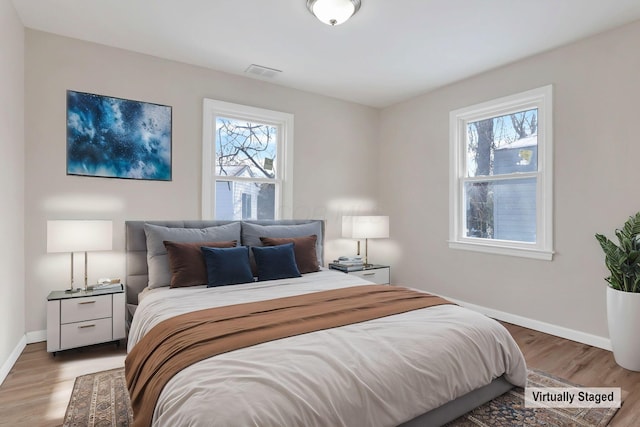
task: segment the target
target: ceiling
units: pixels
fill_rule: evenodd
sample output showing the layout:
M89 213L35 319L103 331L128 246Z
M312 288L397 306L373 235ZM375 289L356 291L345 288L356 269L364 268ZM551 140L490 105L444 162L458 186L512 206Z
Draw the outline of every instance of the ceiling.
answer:
M384 107L447 84L555 47L640 19L640 0L362 0L361 10L343 25L332 27L323 24L308 12L304 0L12 0L26 27L264 80L281 85L331 96L375 107ZM258 77L244 72L251 63L283 71L273 78Z

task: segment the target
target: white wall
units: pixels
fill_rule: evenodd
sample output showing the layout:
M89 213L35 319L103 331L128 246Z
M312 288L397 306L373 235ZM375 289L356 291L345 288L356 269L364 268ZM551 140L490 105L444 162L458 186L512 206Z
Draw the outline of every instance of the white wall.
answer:
M24 116L24 29L10 0L0 0L0 199L2 203L0 210L0 234L4 243L0 248L0 270L3 276L0 285L0 383L17 356L16 352L25 332L24 223L24 175L25 167Z
M114 253L95 253L89 255L89 281L105 276L124 277L124 221L130 219L196 219L200 217L201 178L202 104L205 97L292 113L295 117L294 180L294 218L323 218L327 220L327 239L334 239L340 236L340 216L372 205L377 191L375 179L378 110L251 79L36 31L26 30L26 224L27 300L26 331L41 331L45 329L45 299L50 290L68 288L69 268L68 254L46 254L46 219L114 219ZM66 89L169 105L173 107L173 182L140 181L66 176ZM327 245L329 258L341 252L339 239ZM76 278L81 282L83 273L82 254L77 254Z
M394 262L395 281L482 306L592 335L605 342L607 335L603 255L594 237L597 231L613 236L613 230L640 209L638 178L640 151L638 120L640 93L640 21L633 24L497 69L385 109L381 117L380 173L381 205L391 217L391 236L402 251ZM552 262L485 254L449 249L447 244L449 213L448 175L449 115L451 110L548 84L554 84L555 188L555 256Z

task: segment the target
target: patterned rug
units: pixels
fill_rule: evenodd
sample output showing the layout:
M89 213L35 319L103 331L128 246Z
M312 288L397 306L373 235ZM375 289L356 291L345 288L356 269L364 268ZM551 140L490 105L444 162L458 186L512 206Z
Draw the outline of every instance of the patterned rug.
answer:
M124 374L124 367L80 376L76 378L69 404L64 419L63 427L108 427L112 426L127 427L133 424L132 412Z
M523 388L515 388L510 391L481 406L448 424L447 427L503 427L526 426L565 427L578 426L605 427L616 413L617 408L596 408L592 409L576 408L530 409L524 407ZM82 376L76 378L70 401L64 418L64 427L107 427L112 426L127 427L133 424L131 407L124 377L124 367ZM528 384L535 387L563 387L576 385L543 372L530 370L528 376Z

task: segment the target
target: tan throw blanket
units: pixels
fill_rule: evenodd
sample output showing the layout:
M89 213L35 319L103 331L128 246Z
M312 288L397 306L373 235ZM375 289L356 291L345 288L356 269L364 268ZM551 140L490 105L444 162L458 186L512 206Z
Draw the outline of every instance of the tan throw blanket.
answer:
M134 413L134 426L150 426L157 399L166 383L182 369L194 363L222 353L278 339L351 324L432 306L452 303L442 298L405 288L385 285L365 285L242 304L211 308L188 313L165 320L154 327L138 343L125 359L126 380Z

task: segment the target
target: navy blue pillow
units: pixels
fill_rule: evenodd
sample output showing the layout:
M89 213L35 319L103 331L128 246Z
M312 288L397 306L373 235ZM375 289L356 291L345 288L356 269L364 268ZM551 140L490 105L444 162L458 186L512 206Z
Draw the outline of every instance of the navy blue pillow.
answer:
M259 281L282 279L297 277L302 277L296 264L294 252L294 243L289 243L281 245L268 247L252 247L253 252L257 267L257 275Z
M249 248L245 246L230 248L216 248L203 246L201 249L205 261L207 272L207 287L212 287L253 282L253 275L250 267L249 258Z

